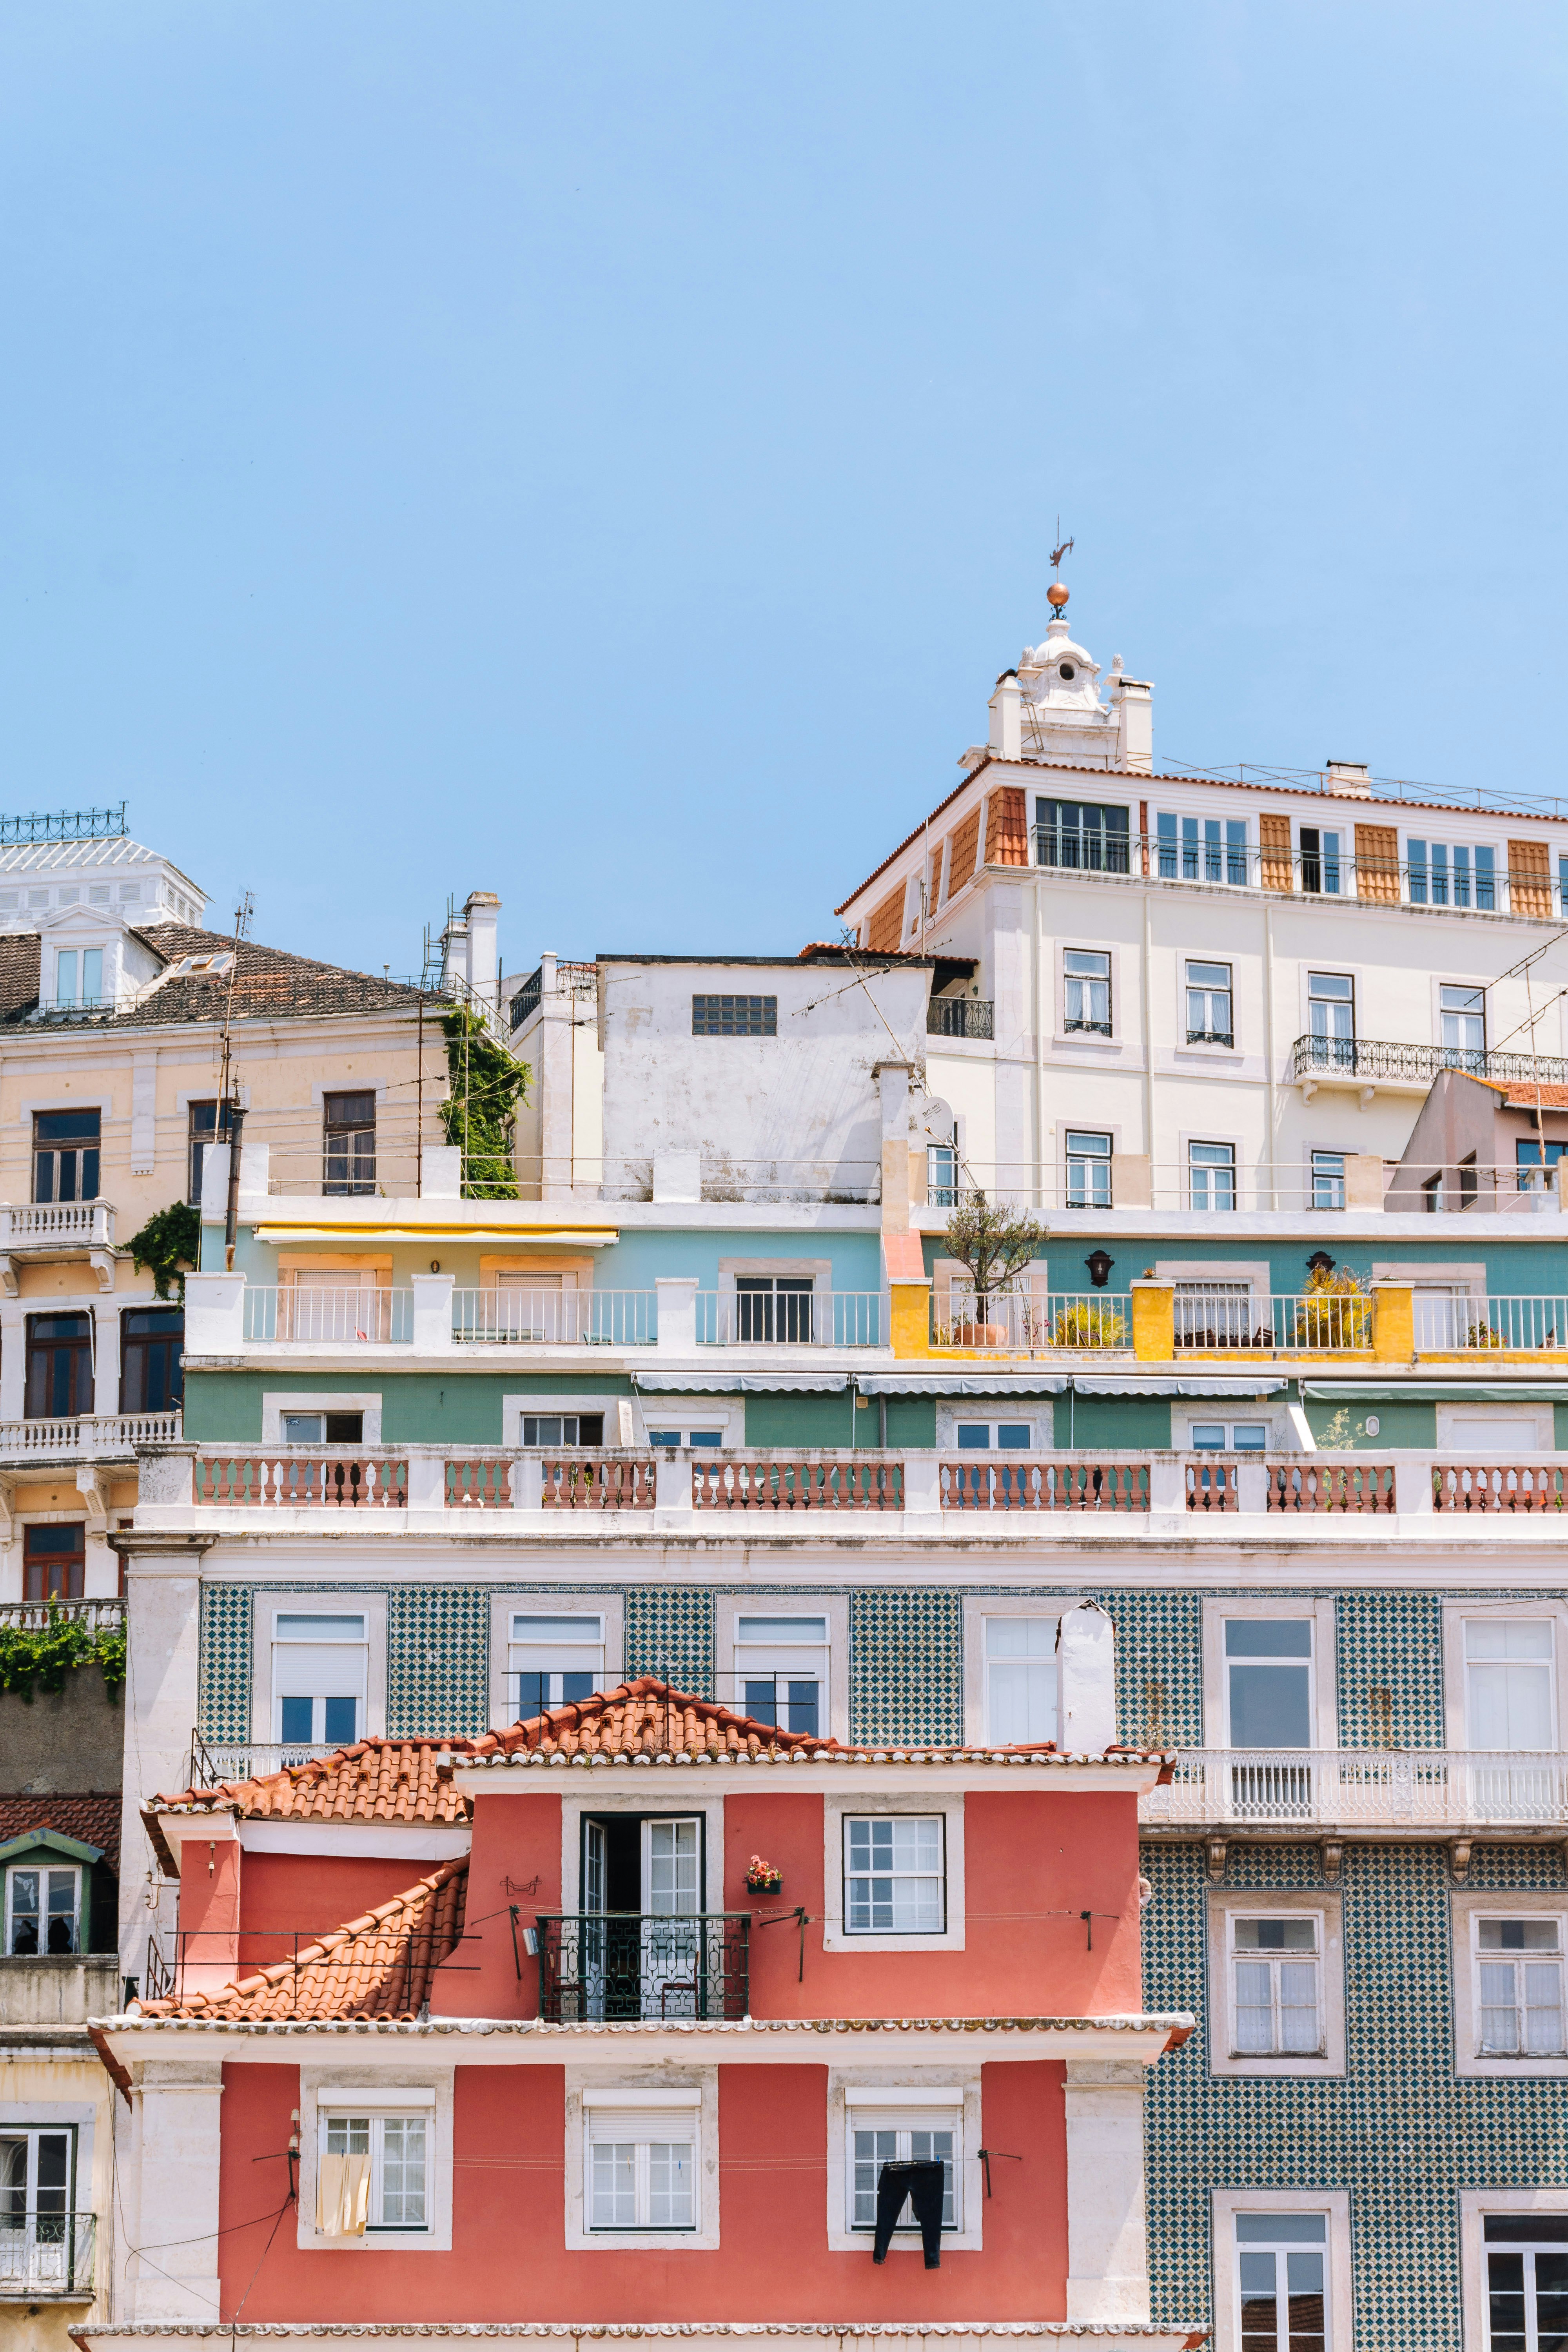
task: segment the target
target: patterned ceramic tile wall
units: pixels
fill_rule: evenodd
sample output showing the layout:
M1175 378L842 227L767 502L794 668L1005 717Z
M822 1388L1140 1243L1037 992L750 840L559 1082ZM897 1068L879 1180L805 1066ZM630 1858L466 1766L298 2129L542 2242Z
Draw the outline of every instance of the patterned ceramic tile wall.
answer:
M203 1589L198 1681L198 1725L204 1738L245 1741L251 1736L252 1642L252 1587L230 1584L208 1584Z
M386 1727L393 1738L420 1735L477 1736L488 1727L489 1593L486 1588L439 1587L393 1587L388 1593Z
M888 1741L959 1742L963 1738L963 1594L955 1590L928 1590L855 1591L850 1594L850 1737L856 1743L873 1744Z
M1155 2317L1202 2319L1211 2315L1209 2191L1215 2187L1350 2190L1358 2352L1460 2352L1458 2200L1462 2188L1568 2185L1563 2085L1547 2080L1460 2081L1453 2074L1447 1853L1438 1845L1345 1846L1342 1866L1348 2072L1330 2080L1212 2079L1207 2071L1206 1875L1202 1848L1160 1844L1144 1848L1154 1899L1145 1916L1145 1996L1151 2007L1191 2007L1200 2021L1189 2042L1152 2071L1147 2107L1151 2247ZM1268 1888L1321 1884L1317 1847L1232 1844L1226 1884ZM1562 1889L1565 1883L1562 1849L1477 1847L1470 1883L1485 1887Z
M627 1675L655 1675L693 1696L710 1697L713 1696L714 1593L707 1587L650 1586L629 1589L626 1595L626 1656Z

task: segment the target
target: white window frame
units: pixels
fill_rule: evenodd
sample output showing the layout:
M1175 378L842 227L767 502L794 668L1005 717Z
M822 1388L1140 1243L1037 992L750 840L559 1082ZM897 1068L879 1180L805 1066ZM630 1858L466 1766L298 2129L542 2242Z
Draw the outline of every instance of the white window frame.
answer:
M601 1623L605 1656L603 1687L611 1690L625 1680L625 1594L620 1591L595 1594L509 1588L492 1595L489 1609L489 1728L496 1730L508 1728L518 1719L508 1679L511 1619L516 1612L561 1618L576 1616Z
M1052 943L1047 934L1042 942L1054 950L1052 1052L1068 1055L1121 1054L1126 1045L1125 1025L1121 1018L1122 950L1117 943L1100 939L1058 937ZM1106 955L1110 960L1111 1034L1067 1030L1065 956L1068 951Z
M1531 2189L1465 2189L1459 2195L1463 2338L1467 2352L1486 2352L1489 2343L1484 2221L1488 2215L1561 2217L1568 2214L1568 2188L1550 2187Z
M283 1446L282 1423L285 1413L360 1412L363 1414L363 1445L370 1448L382 1445L383 1391L264 1391L262 1396L263 1447L270 1450Z
M328 2144L333 2123L363 2120L366 2123L370 2170L365 2235L401 2240L425 2234L428 2225L433 2133L433 2098L429 2105L405 2098L393 2110L384 2110L375 2102L362 2101L350 2093L342 2100L318 2104L318 2165L331 2153ZM384 2162L384 2132L387 2122L402 2123L416 2119L426 2125L423 2204L427 2220L419 2223L387 2224L380 2217L385 2192Z
M1063 1712L1063 1697L1059 1670L1060 1625L1064 1613L1079 1604L1075 1599L1023 1594L994 1594L963 1601L963 1711L965 1744L974 1746L989 1745L987 1724L986 1622L989 1617L1038 1619L1054 1626L1058 1662L1057 1705L1059 1744Z
M300 2069L300 2172L296 2242L301 2251L361 2252L387 2251L450 2252L452 2243L454 2071L421 2067L393 2077L384 2069L373 2074L366 2068L304 2066ZM363 2236L339 2237L316 2231L320 2156L324 2152L326 2115L332 2113L387 2115L424 2112L431 2120L427 2129L426 2226L416 2229L367 2229Z
M3 1955L12 1957L14 1914L14 1882L19 1870L41 1874L70 1872L75 1882L72 1913L73 1957L80 1956L90 1937L90 1922L84 1917L84 1865L63 1856L51 1856L47 1849L40 1848L37 1860L21 1856L0 1864L5 1876ZM40 1958L47 1958L47 1922L50 1916L47 1885L43 1891L40 1913Z
M1017 1401L979 1398L957 1402L938 1402L936 1412L935 1447L940 1454L958 1454L957 1424L981 1422L1027 1424L1030 1430L1029 1449L1005 1449L1006 1456L1024 1460L1028 1453L1048 1452L1053 1444L1053 1402L1049 1397L1030 1397ZM1001 1456L1002 1449L988 1450Z
M1173 1444L1177 1451L1240 1453L1258 1459L1275 1450L1296 1451L1292 1436L1281 1436L1271 1402L1260 1405L1252 1412L1237 1413L1232 1399L1215 1399L1215 1410L1205 1412L1197 1406L1177 1408L1174 1415ZM1241 1424L1263 1427L1266 1433L1263 1448L1237 1448L1232 1441L1235 1429ZM1226 1430L1226 1443L1223 1449L1198 1448L1194 1433L1198 1426L1213 1426L1217 1423Z
M1459 1405L1436 1403L1436 1444L1438 1451L1474 1457L1477 1441L1456 1434L1456 1423L1464 1423L1504 1424L1515 1421L1530 1421L1533 1426L1533 1438L1521 1451L1549 1453L1555 1452L1554 1409L1552 1404L1486 1405Z
M1058 1129L1061 1173L1061 1198L1065 1209L1080 1208L1085 1213L1095 1213L1105 1205L1089 1202L1076 1203L1069 1202L1073 1168L1105 1168L1110 1206L1115 1206L1115 1162L1120 1151L1120 1130L1115 1125L1087 1121L1062 1122ZM1072 1135L1089 1134L1104 1137L1109 1148L1105 1154L1075 1151L1069 1147Z
M948 2069L924 2082L918 2073L861 2067L828 2068L826 2223L828 2251L867 2257L873 2233L850 2227L853 2177L851 2134L854 2109L903 2109L927 2116L937 2110L953 2118L955 2196L960 2228L942 2232L942 2252L984 2250L984 2185L978 2156L983 2142L981 2075L979 2068ZM920 2231L906 2227L895 2232L890 2252L921 2252Z
M384 1592L309 1588L298 1591L272 1591L255 1595L252 1657L251 1740L260 1745L275 1744L274 1669L275 1624L279 1616L361 1614L366 1627L366 1688L363 1726L359 1737L372 1738L384 1736L385 1723L387 1598Z
M617 1449L625 1444L637 1444L634 1399L612 1394L563 1391L559 1394L504 1392L501 1400L503 1443L509 1446L522 1446L521 1426L524 1415L603 1413L605 1420L604 1444L606 1449ZM627 1433L623 1438L621 1407L626 1407Z
M1235 956L1206 955L1182 950L1179 983L1178 1032L1174 1049L1183 1054L1214 1054L1231 1060L1238 1057L1241 1052L1237 1010ZM1223 965L1229 975L1227 992L1231 1004L1231 1042L1227 1046L1210 1038L1190 1039L1188 1035L1188 996L1190 988L1198 987L1207 995L1214 992L1207 983L1192 982L1187 975L1194 963Z
M680 2065L664 2069L641 2068L617 2073L569 2065L565 2071L565 2185L564 2246L571 2251L620 2250L713 2251L721 2244L718 2068ZM696 2226L692 2228L615 2230L590 2228L588 2174L589 2129L586 2119L594 2102L623 2108L647 2107L650 2117L675 2113L674 2099L682 2116L694 2116Z
M1210 1890L1208 1910L1209 2071L1219 2077L1298 2076L1311 2077L1342 2076L1346 2071L1346 2032L1342 1894L1332 1889L1288 1890L1217 1888ZM1316 1922L1322 2048L1320 2055L1238 2053L1234 2049L1234 1921L1239 1917L1310 1917Z
M1246 1147L1242 1138L1205 1130L1182 1131L1180 1144L1183 1194L1182 1208L1184 1214L1205 1215L1239 1214L1244 1211L1243 1192L1247 1168L1243 1157ZM1230 1150L1230 1168L1233 1179L1231 1208L1195 1209L1192 1203L1193 1147ZM1215 1270L1212 1262L1207 1271L1213 1279ZM1211 1167L1206 1171L1211 1177L1220 1171ZM1184 1047L1183 1051L1197 1052L1204 1049Z
M849 1603L847 1594L764 1590L759 1591L728 1592L716 1595L715 1653L737 1696L731 1699L721 1691L721 1703L742 1713L736 1627L741 1617L773 1616L816 1616L827 1619L826 1671L820 1717L823 1736L847 1741L849 1731Z
M563 1796L562 1801L561 1909L568 1915L582 1912L583 1818L626 1813L661 1820L700 1818L704 1824L700 1843L702 1864L701 1908L704 1914L722 1910L725 1885L724 1802L721 1796L658 1799L626 1783L638 1780L637 1772L595 1772L593 1794Z
M1212 2352L1240 2352L1236 2224L1237 2214L1271 2215L1321 2213L1326 2217L1325 2352L1353 2352L1353 2309L1351 2264L1350 2192L1342 2190L1326 2191L1310 2188L1292 2190L1215 2189L1211 2191L1214 2332Z
M824 1952L883 1952L957 1951L964 1949L963 1798L960 1791L937 1796L869 1792L858 1798L824 1796L825 1885L828 1892L828 1915L824 1921ZM901 1934L846 1932L842 1913L847 1853L846 1819L891 1814L942 1818L943 1827L946 1931Z
M358 1596L351 1593L329 1612L279 1610L274 1612L270 1647L269 1669L273 1686L271 1743L291 1747L308 1747L320 1754L331 1753L365 1738L369 1706L370 1670L369 1624L364 1611L357 1606ZM362 1658L364 1670L364 1689L353 1738L346 1741L330 1735L325 1728L323 1702L323 1727L319 1736L313 1728L307 1741L286 1740L282 1727L281 1709L285 1697L297 1695L279 1692L279 1651L305 1648L325 1648L355 1653ZM364 1630L359 1638L325 1637L311 1643L279 1638L277 1626L286 1617L318 1614L336 1620L358 1619Z
M1562 2055L1482 2055L1479 2048L1479 1975L1478 1923L1484 1918L1549 1918L1558 1922L1561 1965L1568 1992L1568 1895L1562 1890L1540 1891L1453 1889L1450 1894L1455 2074L1500 2080L1568 2079L1568 2052Z
M1229 1749L1228 1679L1224 1628L1227 1619L1311 1619L1314 1625L1310 1674L1313 1749L1332 1750L1339 1747L1336 1674L1335 1609L1332 1598L1237 1595L1206 1595L1203 1601L1204 1653L1204 1747ZM1281 1755L1308 1753L1304 1750L1280 1750Z
M1510 1600L1444 1601L1443 1612L1445 1718L1447 1747L1463 1751L1472 1747L1468 1718L1465 1621L1544 1619L1553 1625L1553 1674L1554 1734L1561 1748L1568 1720L1568 1599L1531 1596ZM1521 1755L1542 1752L1521 1750Z

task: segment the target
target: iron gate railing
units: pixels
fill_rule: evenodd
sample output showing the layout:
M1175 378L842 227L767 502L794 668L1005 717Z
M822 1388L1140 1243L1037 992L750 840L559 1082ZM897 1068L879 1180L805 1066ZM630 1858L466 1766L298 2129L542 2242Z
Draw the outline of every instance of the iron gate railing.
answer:
M748 2013L750 1913L681 1916L608 1913L537 1916L541 2018L549 2022L682 2019L739 2020Z

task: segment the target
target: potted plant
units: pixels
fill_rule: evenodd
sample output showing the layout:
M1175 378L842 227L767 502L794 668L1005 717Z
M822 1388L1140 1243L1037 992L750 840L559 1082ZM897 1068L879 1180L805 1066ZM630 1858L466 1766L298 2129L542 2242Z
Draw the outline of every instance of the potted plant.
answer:
M947 1251L964 1266L973 1287L972 1320L955 1322L952 1339L957 1346L1002 1347L1009 1343L1007 1327L989 1321L989 1301L1006 1291L1019 1274L1044 1250L1047 1231L1026 1212L997 1208L989 1203L983 1190L978 1190L954 1211L946 1228Z
M782 1890L783 1877L781 1870L754 1853L750 1859L746 1873L745 1883L748 1890L755 1894L776 1895Z

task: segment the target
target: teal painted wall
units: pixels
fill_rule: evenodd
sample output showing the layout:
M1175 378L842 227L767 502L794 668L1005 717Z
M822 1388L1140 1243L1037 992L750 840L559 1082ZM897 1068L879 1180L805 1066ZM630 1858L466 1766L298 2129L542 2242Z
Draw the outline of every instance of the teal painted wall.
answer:
M1341 1404L1321 1401L1309 1401L1305 1407L1307 1421L1315 1440L1340 1448L1376 1452L1394 1448L1430 1448L1436 1445L1436 1407L1432 1404L1388 1402L1371 1397L1364 1402ZM1365 1415L1373 1412L1381 1423L1377 1435L1369 1437L1365 1429Z
M873 1424L863 1438L857 1429L856 1443L874 1448L876 1442L875 1412L857 1412L849 1391L834 1394L794 1395L749 1394L745 1400L746 1444L750 1448L847 1448L851 1444L851 1423Z
M258 1444L262 1436L262 1392L295 1388L303 1392L352 1393L379 1390L383 1399L383 1437L385 1444L436 1443L445 1440L499 1445L503 1443L501 1399L507 1393L624 1396L631 1391L626 1377L555 1374L482 1373L458 1368L451 1373L373 1376L300 1370L282 1364L265 1373L194 1372L187 1378L184 1404L184 1434L195 1440Z
M1063 1394L1053 1400L1053 1443L1064 1448L1169 1448L1172 1442L1172 1412L1170 1400L1156 1398L1116 1399Z

